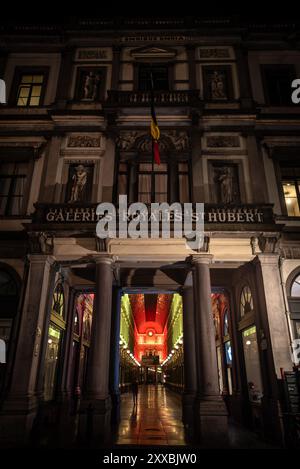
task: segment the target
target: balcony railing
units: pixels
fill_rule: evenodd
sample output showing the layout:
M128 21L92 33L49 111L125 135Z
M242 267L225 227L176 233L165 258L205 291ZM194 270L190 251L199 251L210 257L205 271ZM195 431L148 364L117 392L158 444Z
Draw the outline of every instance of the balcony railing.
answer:
M199 97L199 90L176 90L172 91L154 91L154 104L158 106L180 106L178 105L195 106L200 105L201 101ZM113 106L148 106L151 101L151 92L147 91L125 91L109 90L106 104Z

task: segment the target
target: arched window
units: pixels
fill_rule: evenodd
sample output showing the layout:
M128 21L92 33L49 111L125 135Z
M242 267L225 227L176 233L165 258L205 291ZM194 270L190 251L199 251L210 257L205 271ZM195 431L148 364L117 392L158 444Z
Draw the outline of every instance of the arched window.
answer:
M17 295L17 286L15 281L9 273L5 270L1 269L0 272L0 296L13 296Z
M299 297L300 299L300 273L294 280L292 283L291 290L291 297Z
M228 315L228 311L227 308L224 312L223 319L223 336L225 337L229 335L229 324Z
M245 286L244 286L241 293L240 302L240 311L241 317L242 317L249 313L253 311L253 300L252 293L249 286L247 285Z
M55 313L63 318L64 318L64 292L62 283L61 282L56 285L56 286L53 293L52 310Z

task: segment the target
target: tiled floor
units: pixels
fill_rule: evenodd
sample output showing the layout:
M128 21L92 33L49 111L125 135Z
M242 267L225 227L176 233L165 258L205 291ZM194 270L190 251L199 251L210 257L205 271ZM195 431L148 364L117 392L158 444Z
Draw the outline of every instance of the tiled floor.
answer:
M162 385L145 385L139 387L138 404L134 407L131 393L123 394L121 400L121 420L118 431L117 444L150 445L186 445L183 425L181 421L181 398L175 394L167 391Z
M134 407L131 393L126 393L121 396L121 418L116 437L114 441L115 445L128 445L163 446L168 445L173 446L189 444L186 436L184 427L181 420L181 397L165 388L161 385L144 385L139 387L138 404ZM257 435L250 431L229 421L228 434L228 442L225 447L234 449L239 448L272 449L277 448L272 445L265 443L259 439ZM201 449L201 443L196 443Z

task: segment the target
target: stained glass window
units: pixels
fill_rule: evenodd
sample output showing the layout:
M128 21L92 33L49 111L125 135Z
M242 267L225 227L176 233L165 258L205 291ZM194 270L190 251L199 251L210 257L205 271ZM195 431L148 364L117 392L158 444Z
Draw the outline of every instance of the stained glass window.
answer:
M253 311L253 299L251 291L249 286L246 285L242 290L240 302L240 308L241 316L243 316Z
M53 294L52 311L63 318L64 318L64 294L63 287L62 283L58 283L56 286Z

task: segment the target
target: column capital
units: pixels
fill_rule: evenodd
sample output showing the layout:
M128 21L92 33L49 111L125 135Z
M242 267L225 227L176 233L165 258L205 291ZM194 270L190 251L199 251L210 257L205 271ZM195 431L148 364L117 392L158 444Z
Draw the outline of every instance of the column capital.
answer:
M279 254L275 253L260 253L256 255L257 256L253 259L253 263L259 265L274 265L278 266L279 260Z
M102 253L104 254L94 255L93 254L92 258L96 265L97 264L104 264L113 265L117 259L116 256L110 255L106 254L108 253Z
M30 264L37 263L47 263L50 265L54 265L56 262L56 260L54 256L50 256L46 254L28 254L28 256L27 257L30 263Z
M200 253L198 254L194 254L192 255L188 258L191 265L204 264L211 264L213 259L213 255L212 254L204 253Z

